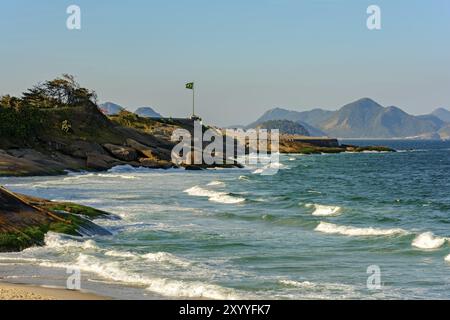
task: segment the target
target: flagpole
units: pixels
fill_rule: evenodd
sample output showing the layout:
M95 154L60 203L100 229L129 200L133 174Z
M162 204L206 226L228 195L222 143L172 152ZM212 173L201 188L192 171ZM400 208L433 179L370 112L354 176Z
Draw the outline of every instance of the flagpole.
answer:
M195 116L195 82L192 83L194 83L192 93L193 111L193 116Z

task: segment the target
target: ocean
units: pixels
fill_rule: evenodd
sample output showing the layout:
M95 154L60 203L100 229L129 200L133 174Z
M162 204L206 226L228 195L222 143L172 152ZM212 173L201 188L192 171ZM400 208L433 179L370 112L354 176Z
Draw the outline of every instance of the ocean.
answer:
M0 183L13 191L60 201L71 201L95 207L115 214L122 219L102 219L95 222L113 232L112 236L79 238L50 233L46 237L46 246L27 249L20 253L0 253L0 277L7 281L52 286L66 286L67 268L78 268L82 274L81 288L120 299L241 299L450 299L450 142L414 141L359 141L341 141L363 145L388 145L400 151L395 153L353 153L310 155L280 155L280 171L274 176L261 175L255 168L191 171L175 169L165 171L121 166L102 173L71 173L66 176L48 177L0 178ZM371 270L377 270L378 287L368 286L374 278Z

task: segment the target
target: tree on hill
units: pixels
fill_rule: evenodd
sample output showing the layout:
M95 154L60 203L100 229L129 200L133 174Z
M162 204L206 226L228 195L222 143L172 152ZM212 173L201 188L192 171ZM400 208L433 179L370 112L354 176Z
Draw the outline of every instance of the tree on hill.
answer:
M86 105L96 106L97 97L95 92L80 86L71 75L64 74L60 77L37 85L23 93L22 98L14 97L7 95L0 97L0 135L5 141L7 136L9 140L19 139L26 140L33 136L37 129L41 127L45 121L47 115L39 109L49 108L72 107ZM66 128L68 133L71 128Z
M65 107L76 106L90 102L96 104L97 100L97 96L95 92L82 87L77 83L72 75L64 74L62 77L39 84L28 90L27 92L23 93L22 104L40 108Z

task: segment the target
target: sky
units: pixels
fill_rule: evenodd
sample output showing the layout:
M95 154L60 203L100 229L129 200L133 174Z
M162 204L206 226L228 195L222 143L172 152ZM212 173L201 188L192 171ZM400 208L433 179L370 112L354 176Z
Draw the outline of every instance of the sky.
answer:
M412 114L426 114L438 107L450 107L450 0L226 0L127 0L2 0L0 4L0 94L18 94L37 83L68 73L75 75L80 84L96 91L101 102L112 101L132 110L149 105L165 116L181 117L190 115L192 102L191 91L185 89L185 82L196 81L196 111L206 122L222 126L250 123L267 110L276 107L302 111L317 107L333 110L362 97L369 97L386 106L395 105ZM67 7L74 4L81 8L81 30L70 30L66 28ZM381 10L381 30L369 30L366 25L368 5L377 4Z

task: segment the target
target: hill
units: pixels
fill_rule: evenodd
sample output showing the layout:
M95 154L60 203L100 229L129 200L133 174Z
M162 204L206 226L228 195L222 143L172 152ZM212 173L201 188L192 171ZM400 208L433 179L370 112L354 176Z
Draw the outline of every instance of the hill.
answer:
M278 129L280 133L280 134L301 135L306 136L310 136L310 134L306 128L300 124L299 123L287 120L270 120L260 124L255 128L258 129Z
M138 108L134 113L141 117L152 118L162 118L161 114L160 114L155 111L150 107L140 107L142 108Z
M346 105L336 111L329 111L321 109L314 109L310 111L297 112L278 108L270 110L249 126L255 126L270 119L289 120L310 125L312 130L305 125L303 126L314 136L321 132L325 135L343 138L406 138L410 137L425 138L434 138L439 137L439 131L447 124L434 115L418 116L413 116L394 106L384 107L373 100L368 98L363 98Z
M442 108L438 108L432 112L432 116L433 115L437 117L443 121L446 122L450 123L450 111L446 109Z
M106 170L118 165L142 166L152 168L170 168L174 166L171 161L171 152L175 144L171 139L172 132L177 128L193 129L193 121L142 118L132 113L124 111L110 118L101 112L95 103L96 96L94 92L79 86L71 76L65 75L60 78L45 82L25 92L22 97L3 96L0 101L0 176L48 175L63 174L67 170Z
M99 107L100 110L103 114L108 115L115 115L119 113L124 110L126 109L117 104L110 102L105 102L107 103L100 104Z

